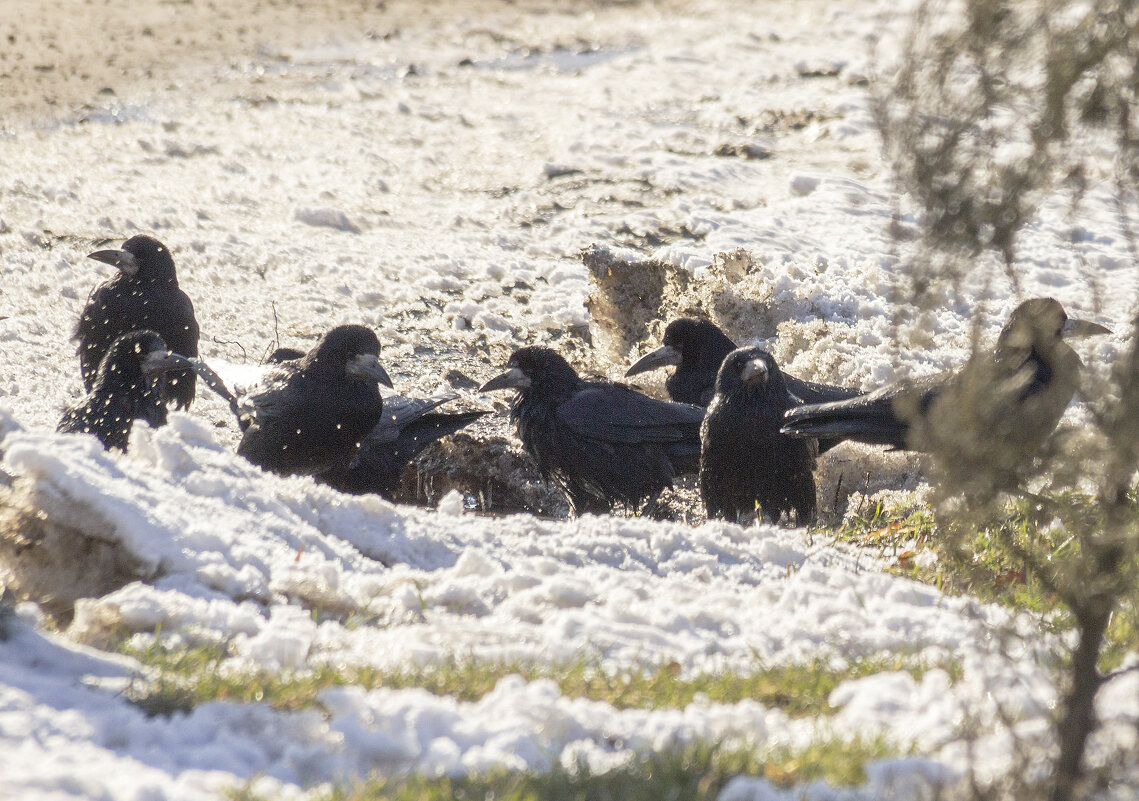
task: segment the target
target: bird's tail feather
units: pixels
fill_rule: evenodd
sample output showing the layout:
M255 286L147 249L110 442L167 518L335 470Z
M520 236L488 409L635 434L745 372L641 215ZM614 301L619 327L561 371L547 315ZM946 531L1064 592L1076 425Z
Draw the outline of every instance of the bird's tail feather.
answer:
M465 427L475 420L490 412L487 410L475 410L459 413L433 413L427 414L416 420L409 430L402 432L400 440L413 439L416 444L412 457L433 441L454 433Z
M799 407L787 413L781 433L798 437L811 437L828 441L828 448L844 438L869 444L884 445L899 448L905 448L905 438L909 428L907 423L897 418L889 408L844 401L840 402Z

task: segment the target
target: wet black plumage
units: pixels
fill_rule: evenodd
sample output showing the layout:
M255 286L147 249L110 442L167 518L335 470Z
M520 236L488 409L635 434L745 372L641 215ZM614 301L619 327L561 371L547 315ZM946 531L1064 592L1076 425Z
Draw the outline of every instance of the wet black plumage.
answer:
M362 441L350 460L335 465L316 476L318 480L342 492L353 494L377 493L391 500L397 490L403 470L424 449L433 442L460 430L489 412L482 410L455 413L435 412L437 408L456 397L414 398L392 395L384 399L381 419ZM302 358L304 353L291 347L278 347L266 358L268 363L279 364Z
M460 430L488 412L484 410L450 413L433 411L443 404L453 400L454 396L427 398L410 398L389 395L385 400L380 422L368 433L349 462L334 467L319 475L317 479L343 492L354 494L376 493L391 499L398 488L401 475L406 466L426 447L437 440Z
M758 505L764 516L774 521L794 512L798 523L805 524L815 520L816 491L813 473L818 447L815 440L789 437L780 433L785 411L799 406L802 401L789 390L784 375L771 355L757 347L737 349L726 357L719 371L714 395L701 429L700 489L708 515L735 521L750 517Z
M986 459L1007 458L1010 466L1025 459L1052 433L1078 387L1081 359L1062 337L1110 333L1105 327L1086 321L1069 319L1060 303L1050 298L1033 298L1018 305L1003 328L992 351L976 353L963 367L918 381L904 381L846 401L799 407L787 414L783 431L796 436L843 436L863 442L919 451L949 450L981 455Z
M738 347L718 326L708 320L696 318L678 318L666 327L661 347L643 356L626 371L627 377L669 365L676 365L677 369L666 379L665 386L672 401L708 406L714 394L718 371L725 357ZM805 403L823 403L857 396L860 391L803 380L784 373L784 379L790 391Z
M332 329L301 359L281 363L267 372L260 384L240 400L241 427L245 430L237 452L262 468L282 475L317 474L351 460L359 443L379 421L383 406L377 383L392 384L379 362L380 343L373 331L361 325L343 325Z
M153 330L161 336L173 352L189 357L198 356L199 328L190 298L179 288L173 259L168 248L152 237L140 235L128 239L119 250L104 250L89 254L90 258L115 266L119 272L93 290L80 316L73 335L78 344L78 352L84 384L88 390L92 389L100 360L117 337L133 330ZM163 399L176 402L177 408L186 408L193 402L195 391L195 372L187 369L171 372L164 385Z
M843 401L803 406L789 411L782 430L789 436L817 437L835 435L867 444L887 446L891 449L924 450L923 443L911 440L909 414L902 410L911 408L916 415L926 415L931 405L953 374L941 374L922 380L901 382Z
M94 434L108 448L127 449L130 431L135 420L144 420L155 428L167 423L167 411L161 397L162 377L173 369L185 366L186 362L171 353L163 339L155 331L134 331L118 337L107 350L96 371L89 394L65 413L57 428L60 432Z
M482 386L482 392L510 388L519 389L510 414L525 448L534 457L543 476L563 488L575 513L608 511L615 501L636 507L670 485L675 476L699 469L699 430L704 411L701 407L653 399L626 386L606 381L581 379L564 358L546 347L525 347L514 352L507 363L507 370Z

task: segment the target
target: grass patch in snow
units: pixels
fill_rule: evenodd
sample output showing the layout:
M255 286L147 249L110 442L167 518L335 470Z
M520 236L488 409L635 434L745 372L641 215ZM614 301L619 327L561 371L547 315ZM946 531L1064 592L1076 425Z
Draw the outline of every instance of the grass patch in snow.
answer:
M204 702L223 700L240 703L264 703L287 712L315 706L322 690L343 686L398 689L414 687L466 701L476 701L492 690L503 677L517 673L528 680L547 679L556 682L563 696L603 701L623 709L683 708L698 698L713 703L733 703L749 698L794 717L827 715L833 711L827 697L843 681L892 670L908 670L918 678L927 668L902 655L882 656L854 661L844 668L833 668L820 661L804 665L758 667L752 672L722 672L682 678L677 664L610 675L588 660L571 665L495 664L453 659L434 666L381 670L373 667L320 665L301 671L272 672L231 669L222 649L198 648L171 650L156 644L123 650L150 668L149 679L132 690L132 699L149 714L162 715L188 710ZM946 668L955 679L960 671L951 665Z
M871 511L848 519L834 532L838 540L877 550L884 557L891 560L891 572L936 586L948 594L969 595L985 602L992 602L1043 614L1057 609L1057 600L1021 565L1007 559L994 546L996 537L1017 529L1020 538L1039 538L1040 527L1032 523L1024 508L1010 507L1006 518L993 525L947 537L930 508L923 506L905 506L887 509L878 503ZM922 552L928 548L937 557L933 560L923 559Z
M891 572L933 585L948 594L973 596L979 600L1037 613L1045 627L1057 631L1068 630L1071 624L1064 603L1023 563L1011 558L999 543L1011 540L1044 555L1048 561L1075 560L1080 542L1063 529L1051 527L1061 505L1069 515L1076 513L1094 517L1099 514L1092 497L1069 493L1047 500L1048 507L1022 499L1007 505L1001 518L989 524L946 533L935 518L932 510L924 506L903 506L888 509L879 504L865 514L851 517L833 532L838 540L874 549L891 561ZM1139 640L1139 609L1124 604L1113 615L1106 634L1106 646L1099 666L1107 671L1118 666ZM937 559L922 558L925 548L932 552Z
M699 742L661 752L634 756L626 762L604 772L593 772L585 766L559 767L544 773L493 772L483 776L451 777L379 777L352 787L338 786L314 794L313 801L557 801L659 801L663 799L710 801L717 798L728 781L737 776L755 776L784 787L822 780L834 786L854 786L864 783L866 762L900 755L898 749L881 739L847 741L819 741L801 749L784 748L765 753L743 746L729 746ZM246 789L232 793L232 801L264 801Z

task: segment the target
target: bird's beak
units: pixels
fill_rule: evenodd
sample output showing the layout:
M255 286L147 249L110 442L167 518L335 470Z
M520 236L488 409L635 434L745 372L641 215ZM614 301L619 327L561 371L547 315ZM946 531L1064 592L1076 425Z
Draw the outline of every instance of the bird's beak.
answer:
M389 388L393 388L392 381L380 363L377 355L369 354L358 354L347 361L346 372L351 377L365 379L377 382Z
M508 370L496 376L487 382L480 388L479 392L485 392L515 388L518 389L524 389L531 386L531 379L520 369L516 367Z
M760 359L751 359L745 363L740 373L741 380L745 383L750 384L756 383L765 384L769 375L769 371L765 362Z
M1062 336L1086 337L1107 334L1112 334L1111 330L1104 326L1090 321L1069 318L1062 327L1061 332Z
M89 258L114 266L128 276L133 277L138 273L139 267L137 260L132 252L121 250L102 250L87 254Z
M240 424L240 413L237 399L228 388L218 374L204 362L199 359L178 356L185 361L186 365L198 375L210 389L227 402L232 412L237 416Z
M194 369L194 365L186 358L170 351L156 350L148 353L142 358L142 371L145 376L152 379L170 370L183 368Z
M676 347L665 345L643 356L627 369L624 377L628 377L662 367L679 364L681 360L681 353Z

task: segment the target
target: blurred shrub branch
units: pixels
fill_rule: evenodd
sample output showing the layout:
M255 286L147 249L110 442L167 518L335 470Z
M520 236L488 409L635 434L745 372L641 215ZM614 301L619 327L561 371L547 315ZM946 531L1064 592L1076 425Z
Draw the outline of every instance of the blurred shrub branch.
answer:
M1045 202L1067 199L1073 221L1078 220L1090 191L1113 193L1119 235L1135 261L1137 250L1132 220L1139 190L1139 133L1136 129L1139 86L1139 5L1132 0L965 0L950 4L926 0L916 9L896 74L880 84L873 109L898 188L917 206L921 254L908 277L917 303L937 303L938 293L984 268L985 254L997 254L1016 293L1021 293L1022 276L1017 262L1019 238ZM1086 797L1099 779L1086 763L1087 741L1096 728L1094 699L1107 678L1101 668L1106 633L1114 615L1133 612L1139 604L1139 514L1133 489L1139 458L1139 319L1131 322L1130 349L1083 394L1091 407L1092 425L1077 432L1058 432L1040 453L1018 455L1030 468L1020 473L1021 483L1003 493L1026 501L1039 517L1039 530L1001 528L991 546L1025 567L1067 610L1075 644L1065 669L1056 725L1057 745L1048 791L1053 801ZM953 454L936 454L943 472L938 511L956 544L943 550L964 562L977 557L965 547L980 526L1001 514L1001 499L972 492L979 478L975 461L955 465ZM983 793L1039 795L1041 788L989 788ZM993 463L1007 461L1008 453L993 453ZM973 441L984 441L984 432L968 432Z

